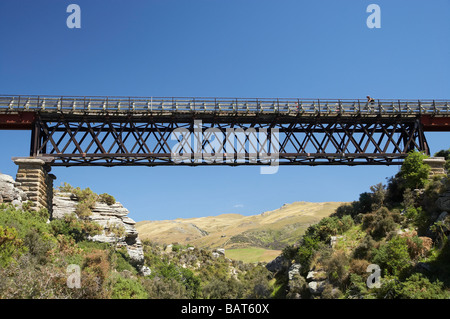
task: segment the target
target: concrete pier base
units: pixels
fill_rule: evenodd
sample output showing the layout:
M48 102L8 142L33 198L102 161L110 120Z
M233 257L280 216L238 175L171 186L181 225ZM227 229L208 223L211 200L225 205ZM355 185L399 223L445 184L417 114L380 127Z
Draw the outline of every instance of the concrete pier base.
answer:
M429 165L431 167L430 176L431 177L435 175L439 175L446 174L445 167L446 161L444 157L433 157L422 160L424 163Z

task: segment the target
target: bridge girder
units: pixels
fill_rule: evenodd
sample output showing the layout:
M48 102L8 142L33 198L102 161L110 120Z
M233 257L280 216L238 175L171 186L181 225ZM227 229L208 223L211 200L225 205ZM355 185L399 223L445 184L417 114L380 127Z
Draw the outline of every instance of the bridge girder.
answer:
M266 165L274 162L278 165L389 165L400 164L410 151L415 149L430 154L422 125L419 117L398 117L325 116L296 117L282 118L275 116L248 117L190 116L147 116L137 117L132 114L117 116L110 114L99 116L36 113L36 118L32 130L31 157L50 157L53 166L130 166L187 165L191 166L204 165Z

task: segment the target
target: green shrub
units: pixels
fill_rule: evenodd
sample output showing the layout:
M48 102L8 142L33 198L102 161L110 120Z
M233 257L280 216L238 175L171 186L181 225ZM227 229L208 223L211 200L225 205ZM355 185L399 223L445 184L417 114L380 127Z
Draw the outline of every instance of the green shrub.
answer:
M349 284L347 289L346 290L345 294L347 297L360 299L361 298L367 298L369 295L368 294L369 288L368 290L366 279L367 281L367 276L354 273L350 273L349 278Z
M55 236L59 234L72 237L76 242L79 242L87 239L88 235L93 236L100 234L103 228L98 224L94 222L89 220L85 220L77 218L74 214L69 215L67 214L61 219L56 219L52 220L49 224L52 234Z
M375 240L373 240L372 236L368 233L364 238L354 250L353 253L353 257L357 259L365 259L370 260L372 256L371 254L376 244Z
M321 294L321 299L340 299L343 295L340 289L335 287L332 285L328 283L326 283L323 291Z
M424 249L423 240L417 236L413 236L411 237L407 237L408 252L410 256L411 260L415 261L416 260L424 254Z
M243 297L243 292L244 288L242 283L237 280L233 278L229 278L224 280L217 278L213 278L204 286L203 291L203 296L208 299L239 299Z
M112 288L112 293L111 297L114 299L147 299L148 295L144 287L138 279L126 278L121 277L123 276L118 275L115 279Z
M342 251L337 251L332 254L330 258L323 263L326 272L331 283L341 287L345 287L349 275L348 271L349 267L349 259Z
M447 234L450 227L450 219L448 216L445 220L436 222L430 227L430 229L436 236L438 244L439 243L442 245L447 242L448 238L446 232Z
M9 241L9 244L5 246L5 259L8 259L7 247L11 248L10 244L14 243L14 247L16 245L18 249L17 253L19 257L20 253L28 252L32 258L36 258L41 263L45 262L47 257L46 254L57 242L56 238L52 236L50 228L46 221L45 212L24 211L19 209L16 209L12 206L4 206L4 210L0 208L0 226L2 226L5 238L14 237L14 241ZM23 246L18 247L19 239Z
M341 234L349 229L354 226L354 222L351 216L347 215L340 218L336 216L323 218L316 224L312 225L307 229L306 234L316 237L321 241L326 242L330 241L330 236Z
M347 215L341 218L339 222L340 223L339 228L339 232L337 233L341 234L347 231L352 228L355 224L353 219L351 216Z
M397 227L397 223L396 223L394 218L397 219L399 214L391 213L387 208L383 207L374 213L365 214L362 218L362 229L367 231L374 239L380 239L386 236L389 232L393 230Z
M116 203L116 201L114 197L113 196L106 193L104 193L99 195L99 201L107 204L108 205L112 205Z
M302 239L297 251L295 258L296 262L301 264L302 268L301 269L302 273L306 273L310 269L310 265L312 261L312 257L313 257L315 253L319 248L324 246L324 243L319 240L319 238L309 235L305 235Z
M415 224L417 219L419 215L419 210L423 210L422 209L421 207L416 208L412 206L410 206L406 209L405 214L405 216L407 220L408 221L413 222L411 223Z
M137 271L130 261L130 258L126 248L121 248L116 251L114 255L114 263L115 269L119 272L121 272L125 270L129 271L134 274L137 274Z
M77 216L84 219L92 214L92 209L94 208L97 201L111 202L116 200L111 196L107 194L103 194L100 196L95 193L89 188L82 189L79 187L72 187L69 183L64 183L64 185L59 187L59 191L64 192L68 192L74 194L77 198L78 202L76 207L75 212Z
M438 280L432 282L421 273L414 273L404 281L400 281L397 276L389 276L382 279L382 284L380 289L378 289L377 294L378 298L401 299L446 299L450 298L449 292L445 290L443 283Z
M172 251L175 252L179 252L182 247L183 246L177 243L173 243L172 246Z
M168 264L164 263L160 263L158 268L152 268L152 276L161 277L165 280L174 280L184 286L184 294L189 298L197 298L200 293L200 285L201 281L192 271L186 268L180 267L172 263Z
M22 239L18 238L18 234L16 228L5 227L4 229L0 224L0 266L4 267L8 266L10 262L11 262L19 256L26 251Z
M42 212L38 212L30 211L26 211L18 209L10 205L6 205L3 209L0 207L0 225L8 226L15 228L18 232L19 237L23 238L30 229L35 229L38 233L43 234L48 233L49 229L48 225L46 224L47 220Z
M450 297L449 293L445 291L442 282L436 280L435 282L431 282L424 275L419 273L415 273L408 278L403 284L398 294L399 298L406 299L447 299Z
M185 286L173 279L169 279L157 277L151 278L147 277L143 279L142 284L148 295L148 299L187 299L188 297Z
M201 280L190 270L186 268L182 268L181 270L182 278L182 282L186 288L188 294L188 298L195 299L199 297L200 295Z
M126 231L124 226L120 224L116 223L111 223L107 222L105 229L106 233L109 234L113 234L115 237L120 238L125 236Z
M374 252L373 263L378 264L385 273L397 276L401 274L404 270L408 269L411 265L411 260L410 256L406 237L395 236L389 241L378 248Z
M69 184L65 182L64 181L63 185L58 187L58 191L63 192L69 193L73 193L75 188L73 187Z
M287 245L282 251L282 256L286 259L290 261L294 259L298 251L298 247L296 247L292 245Z
M43 236L33 229L30 229L28 233L25 236L23 241L26 247L28 248L28 252L32 257L36 259L37 263L42 264L47 261L47 255L46 257L47 252L51 250L55 244L54 240L50 240L44 236Z
M84 202L79 202L76 207L75 212L77 216L81 218L85 218L91 216L92 212L91 209L92 207L90 203Z

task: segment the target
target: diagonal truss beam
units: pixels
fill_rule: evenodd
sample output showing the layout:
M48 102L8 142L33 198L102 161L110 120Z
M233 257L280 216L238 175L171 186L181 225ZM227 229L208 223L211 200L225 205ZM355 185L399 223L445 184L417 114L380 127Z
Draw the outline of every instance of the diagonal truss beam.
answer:
M150 117L137 121L132 117L127 117L120 120L109 118L72 117L66 114L61 114L57 117L47 118L38 115L33 127L31 156L44 156L53 158L53 166L84 166L157 165L201 165L205 164L220 165L260 165L267 164L262 155L275 156L280 165L384 165L399 164L409 151L415 149L429 153L423 129L419 119L404 119L364 118L318 117L306 120L299 118L289 123L280 123L275 119L269 122L255 118L251 120L236 118L232 121L218 118L198 123L196 118L182 121L175 118L163 121ZM174 155L185 156L181 163L174 160ZM214 161L204 160L207 154L214 156Z

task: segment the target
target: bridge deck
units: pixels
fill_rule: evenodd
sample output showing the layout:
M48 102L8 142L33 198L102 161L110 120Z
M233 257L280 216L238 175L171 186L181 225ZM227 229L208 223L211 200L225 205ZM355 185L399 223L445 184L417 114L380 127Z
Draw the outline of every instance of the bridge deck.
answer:
M0 95L0 129L30 129L34 120L33 113L39 112L41 116L46 116L50 118L59 114L64 114L68 116L88 116L93 119L107 115L119 119L130 116L137 122L146 120L149 116L156 117L161 120L175 118L179 121L191 121L194 115L197 119L220 121L228 121L232 118L245 121L255 117L260 121L274 121L289 123L299 118L318 117L351 117L358 116L370 118L374 117L393 118L391 117L412 118L421 117L425 130L450 130L450 100L393 100L381 99L368 104L366 100L331 99L237 98L130 97L60 96L36 96Z
M352 115L357 114L368 115L375 114L384 116L401 115L435 115L450 116L450 100L376 100L370 104L363 100L330 99L324 100L319 99L251 98L199 98L133 97L111 97L27 96L0 95L0 113L15 111L66 112L79 112L96 113L101 112L126 113L169 113L196 112L216 114L223 113L257 114L278 113L295 115L300 114L307 115L347 114Z

